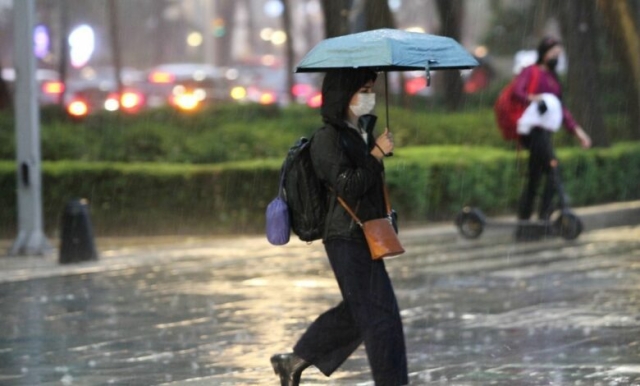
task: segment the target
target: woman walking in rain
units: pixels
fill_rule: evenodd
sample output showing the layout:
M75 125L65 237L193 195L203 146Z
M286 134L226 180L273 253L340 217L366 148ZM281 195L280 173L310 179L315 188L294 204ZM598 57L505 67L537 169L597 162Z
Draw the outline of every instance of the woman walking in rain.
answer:
M366 122L375 122L375 117L368 115L375 106L375 95L372 90L377 73L367 69L341 69L329 71L325 76L322 88L323 105L321 111L325 125L315 133L310 146L312 162L317 175L332 191L326 222L326 228L323 242L343 299L339 304L320 315L308 328L295 345L292 353L272 355L271 363L283 386L299 385L302 372L312 364L328 377L364 342L372 375L376 385L395 386L408 384L407 362L402 323L394 291L383 260L372 260L363 232L341 205L336 203L336 194L346 201L362 221L386 216L383 188L383 158L394 150L393 138L388 130L374 139L372 125Z
M533 127L528 135L523 135L519 138L523 146L529 150L528 175L528 181L519 201L518 220L529 220L533 211L533 205L541 178L546 175L546 184L542 195L538 213L539 220L548 221L554 210L552 203L559 177L558 162L553 149L552 138L553 132L539 127ZM562 48L558 40L547 37L542 40L537 48L538 58L536 64L523 69L516 79L514 87L514 97L526 104L534 102L538 103L538 111L543 115L547 109L542 97L542 93L551 93L561 100L562 96L561 86L556 71L559 57L562 52ZM567 108L562 106L562 123L568 131L574 134L579 140L583 148L589 148L592 140L576 122ZM526 227L519 227L516 232L516 239L527 239L525 232ZM534 86L530 89L532 81Z

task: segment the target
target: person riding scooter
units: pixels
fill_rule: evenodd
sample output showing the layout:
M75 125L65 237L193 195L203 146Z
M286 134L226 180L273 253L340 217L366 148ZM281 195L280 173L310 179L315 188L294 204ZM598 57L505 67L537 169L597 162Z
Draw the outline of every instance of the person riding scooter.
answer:
M553 131L540 127L533 127L528 134L520 136L520 142L524 148L529 149L527 184L520 198L517 215L519 220L530 220L534 207L534 203L541 178L546 175L546 182L537 214L541 221L548 221L554 211L553 198L558 189L560 181L559 164L553 148L552 139ZM562 47L557 39L547 37L542 40L537 48L538 58L536 64L523 69L516 79L513 92L514 97L527 104L535 103L540 116L546 113L548 108L542 95L551 94L562 100L562 88L556 72L559 57L562 52ZM562 105L562 123L565 128L576 136L584 149L591 147L591 139L577 123L567 108ZM516 231L516 239L527 239L526 227L520 225ZM537 79L532 91L530 85L535 71Z

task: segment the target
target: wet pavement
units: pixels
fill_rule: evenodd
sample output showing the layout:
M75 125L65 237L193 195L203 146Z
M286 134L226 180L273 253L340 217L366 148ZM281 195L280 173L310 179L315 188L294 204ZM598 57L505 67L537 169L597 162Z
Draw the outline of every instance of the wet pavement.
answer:
M293 241L286 247L271 247L263 238L201 239L145 246L138 244L116 248L102 247L100 261L60 267L53 258L0 258L0 385L278 385L268 360L272 353L288 350L316 315L339 302L339 294L321 244ZM588 231L571 243L560 239L514 244L508 234L490 234L476 241L461 240L451 229L414 229L401 232L408 253L387 262L403 314L411 385L640 385L640 225ZM302 385L372 385L362 347L329 379L311 367L303 375Z

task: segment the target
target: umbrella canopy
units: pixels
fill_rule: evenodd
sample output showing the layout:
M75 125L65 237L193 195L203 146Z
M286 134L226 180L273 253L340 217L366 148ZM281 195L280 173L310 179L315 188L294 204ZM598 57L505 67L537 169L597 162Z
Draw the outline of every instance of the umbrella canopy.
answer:
M458 43L453 39L446 37L414 32L410 32L394 29L380 29L326 39L317 44L301 61L296 68L296 72L325 72L332 69L341 68L357 68L366 67L378 71L442 70L447 69L468 69L478 66L478 62Z

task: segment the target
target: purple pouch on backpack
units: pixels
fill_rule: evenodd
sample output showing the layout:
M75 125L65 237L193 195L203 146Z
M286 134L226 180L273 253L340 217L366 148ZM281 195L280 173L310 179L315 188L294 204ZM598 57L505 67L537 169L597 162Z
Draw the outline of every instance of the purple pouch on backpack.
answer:
M290 221L287 203L284 199L278 196L269 203L266 210L266 235L269 242L274 245L283 245L288 243L290 238Z
M290 224L290 219L287 202L284 198L284 166L281 171L281 175L278 196L269 203L266 209L266 235L269 242L274 245L283 245L289 243L291 229Z

